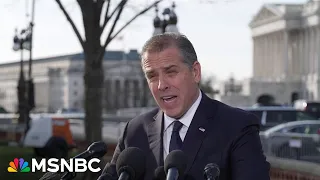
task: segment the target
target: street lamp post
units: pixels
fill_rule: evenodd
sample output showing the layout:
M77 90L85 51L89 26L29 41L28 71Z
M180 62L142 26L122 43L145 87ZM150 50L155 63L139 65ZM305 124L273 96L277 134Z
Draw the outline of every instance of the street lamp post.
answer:
M155 6L156 16L154 19L153 24L155 29L153 35L162 34L166 32L174 32L179 33L179 31L177 27L177 16L174 10L175 8L176 7L174 1L170 10L170 8L165 8L162 13L163 17L161 20L159 16L158 15L158 7L157 5Z
M22 30L19 35L17 29L14 38L14 43L13 50L16 51L21 51L20 68L20 74L18 82L18 109L19 117L18 122L20 123L24 123L26 124L25 133L29 130L30 126L30 111L35 107L34 92L34 85L32 77L32 56L33 44L32 46L33 39L34 14L35 6L35 0L33 0L32 5L32 15L31 20L28 27L27 28ZM29 67L28 80L25 79L23 63L23 50L28 50L29 52Z
M14 43L13 50L16 51L20 51L21 55L20 60L20 72L17 89L18 91L18 112L19 114L18 123L21 124L26 122L28 117L27 112L28 107L27 103L26 90L26 83L24 75L23 58L23 53L24 49L29 50L30 50L30 36L28 30L23 29L19 34L17 30L16 30L14 38Z

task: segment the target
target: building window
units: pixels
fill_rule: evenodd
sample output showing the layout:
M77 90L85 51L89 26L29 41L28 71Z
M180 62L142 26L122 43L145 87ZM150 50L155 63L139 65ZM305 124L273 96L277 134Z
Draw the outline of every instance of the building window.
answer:
M74 86L77 86L77 81L74 81Z
M77 91L74 91L74 96L78 95L77 94Z

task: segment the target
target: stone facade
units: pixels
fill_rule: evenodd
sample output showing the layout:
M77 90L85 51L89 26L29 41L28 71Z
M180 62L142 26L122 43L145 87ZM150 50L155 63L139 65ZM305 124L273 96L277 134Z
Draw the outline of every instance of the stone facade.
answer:
M319 95L318 81L320 73L320 22L320 2L315 0L302 4L289 5L285 4L268 4L262 7L249 25L252 31L253 49L253 75L251 85L251 94L256 97L262 94L271 94L280 103L291 103L293 94L298 94L298 98L310 100L319 100Z
M84 97L84 85L83 81L84 71L84 55L81 53L66 55L33 60L33 77L35 85L35 99L36 107L34 111L39 112L55 112L59 109L64 108L71 109L69 108L83 109ZM139 54L135 49L127 53L120 51L107 51L104 58L105 79L103 105L105 112L115 111L120 108L142 107L154 105L153 99L147 85L141 68ZM17 112L17 85L20 69L20 65L18 61L12 63L0 64L0 105L9 111L13 112ZM24 65L26 76L27 74L27 61Z
M253 77L244 84L244 89L248 89L247 95L250 96L251 104L254 104L257 98L262 95L267 94L271 95L278 103L285 104L289 104L295 99L303 99L316 101L320 100L320 88L319 84L320 70L320 1L316 0L311 0L304 4L266 4L260 9L251 21L250 26L252 34L253 48Z

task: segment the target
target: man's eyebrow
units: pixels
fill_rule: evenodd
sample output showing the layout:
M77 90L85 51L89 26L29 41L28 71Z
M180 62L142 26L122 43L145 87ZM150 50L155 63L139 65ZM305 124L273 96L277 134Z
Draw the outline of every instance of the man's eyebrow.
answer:
M145 74L148 75L155 73L154 72L154 70L146 70Z
M171 65L167 67L165 67L165 70L167 70L178 66L175 65Z

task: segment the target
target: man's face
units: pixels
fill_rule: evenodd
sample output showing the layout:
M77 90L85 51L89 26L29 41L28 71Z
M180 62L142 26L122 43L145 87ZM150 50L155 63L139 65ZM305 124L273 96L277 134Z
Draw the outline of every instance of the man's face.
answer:
M201 78L201 69L200 65L197 61L193 64L191 69L183 62L183 58L179 50L175 47L171 47L163 50L164 51L151 53L147 52L143 54L143 61L142 65L148 82L149 87L155 100L162 111L167 115L173 118L180 118L191 106L198 96L199 89L198 88L198 84Z

